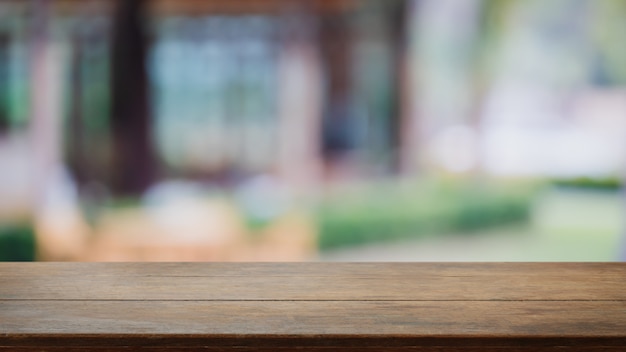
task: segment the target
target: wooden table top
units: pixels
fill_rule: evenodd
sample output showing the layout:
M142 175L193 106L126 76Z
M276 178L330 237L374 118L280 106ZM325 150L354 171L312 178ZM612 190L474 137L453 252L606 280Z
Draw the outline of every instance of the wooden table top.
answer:
M626 351L626 264L622 263L193 263L0 263L0 351L196 351L336 351Z

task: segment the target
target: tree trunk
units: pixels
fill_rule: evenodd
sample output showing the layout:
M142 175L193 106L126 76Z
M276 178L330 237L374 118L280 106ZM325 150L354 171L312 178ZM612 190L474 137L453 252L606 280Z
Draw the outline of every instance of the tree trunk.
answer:
M347 17L342 13L324 14L320 19L320 27L319 32L320 50L323 72L325 80L322 118L321 145L325 177L330 180L348 177L351 173L350 152L356 148L355 133L355 126L356 118L352 104L353 82L351 68L352 37Z
M146 1L142 0L118 0L114 18L112 38L111 95L111 117L113 145L113 192L119 195L139 195L148 188L155 179L156 160L151 131L151 117L149 83L147 68L147 62L148 40L145 29L144 9Z

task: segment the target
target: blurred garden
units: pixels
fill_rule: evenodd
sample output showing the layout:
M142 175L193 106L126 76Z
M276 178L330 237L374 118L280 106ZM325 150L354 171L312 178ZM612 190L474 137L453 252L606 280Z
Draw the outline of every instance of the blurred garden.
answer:
M621 192L582 188L564 188L558 187L545 189L535 194L525 216L517 221L502 223L498 226L481 227L466 231L462 229L453 229L441 232L435 236L407 238L375 244L370 243L343 249L332 249L321 253L321 259L329 261L566 261L613 261L622 259L624 217L622 211L623 201Z
M612 261L618 258L623 239L623 195L614 184L602 179L595 182L586 179L539 183L517 182L497 186L455 181L432 181L351 185L315 201L311 201L276 217L266 218L256 211L245 212L246 207L241 199L224 194L205 195L196 205L181 203L179 209L162 209L163 216L177 217L176 213L186 212L187 222L179 224L178 230L187 232L159 246L158 225L166 227L165 221L149 221L139 211L141 204L120 203L102 209L91 225L91 232L69 237L73 244L84 243L69 259L94 260L126 260L137 259L170 260L319 260L342 261ZM37 251L35 230L26 223L4 224L0 230L0 260L9 261L35 260ZM146 241L151 244L128 245L98 242L98 236L128 242L119 235L134 237L136 242ZM206 234L220 237L229 234L229 239L216 239L202 248ZM100 248L83 257L89 246ZM188 213L206 210L196 218ZM65 231L81 231L77 228L65 227ZM149 238L140 233L150 230Z
M283 0L244 1L206 0L4 0L0 2L0 261L610 261L626 259L626 199L623 188L626 171L626 47L620 43L626 32L626 3L621 0Z

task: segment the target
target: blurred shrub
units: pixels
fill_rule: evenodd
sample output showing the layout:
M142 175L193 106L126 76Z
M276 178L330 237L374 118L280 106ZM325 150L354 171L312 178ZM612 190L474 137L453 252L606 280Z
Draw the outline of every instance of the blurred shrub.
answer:
M34 232L31 226L25 225L0 225L0 261L34 261L36 249Z
M514 222L522 222L528 219L534 192L530 187L499 187L471 184L427 184L420 187L413 185L385 185L326 198L319 206L317 214L318 226L320 230L319 247L323 249L426 235L452 231L466 232Z
M590 178L592 177L579 177L575 178L561 179L556 179L551 182L557 186L576 188L598 189L609 190L617 190L621 188L623 184L623 180L618 177Z

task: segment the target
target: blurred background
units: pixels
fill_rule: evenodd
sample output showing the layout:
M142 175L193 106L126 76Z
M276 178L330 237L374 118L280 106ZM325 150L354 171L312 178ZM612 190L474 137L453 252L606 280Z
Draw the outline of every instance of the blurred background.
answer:
M626 1L615 0L0 0L0 260L125 261L610 261L626 259L625 197L621 190L626 169Z

